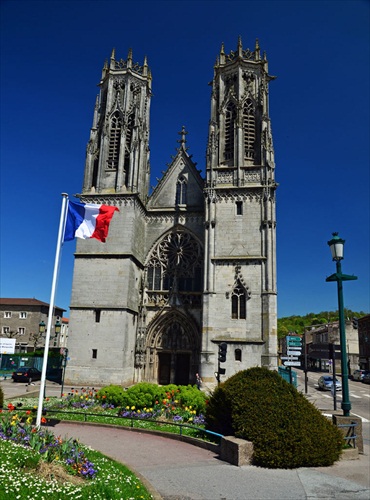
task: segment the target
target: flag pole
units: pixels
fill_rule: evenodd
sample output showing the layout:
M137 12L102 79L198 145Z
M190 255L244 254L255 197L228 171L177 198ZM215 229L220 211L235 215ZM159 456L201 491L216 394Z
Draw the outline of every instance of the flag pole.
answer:
M41 380L36 422L36 427L40 428L43 406L43 400L45 391L46 375L51 328L52 326L53 314L55 298L55 294L60 262L60 256L65 226L66 214L66 210L68 199L68 194L62 192L62 204L59 227L58 235L55 258L52 284L48 316L43 362Z

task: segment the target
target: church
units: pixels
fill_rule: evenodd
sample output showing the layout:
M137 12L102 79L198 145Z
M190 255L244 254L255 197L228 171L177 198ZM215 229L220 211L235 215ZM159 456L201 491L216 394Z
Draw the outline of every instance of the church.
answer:
M254 50L244 49L240 38L235 51L226 52L223 44L217 57L211 84L211 105L204 178L188 153L185 127L181 131L176 154L151 193L149 189L150 108L152 93L152 75L146 57L142 65L134 62L131 49L126 60L116 58L114 50L102 70L87 150L82 191L78 196L82 202L116 206L119 210L113 217L106 243L91 240L77 240L70 310L69 359L66 374L66 383L99 386L113 384L126 386L144 381L162 384L194 384L198 372L205 383L215 384L217 376L222 381L241 370L258 365L277 370L276 211L276 191L274 154L269 109L269 82L276 77L268 75L268 62L257 41ZM220 349L225 350L220 360Z

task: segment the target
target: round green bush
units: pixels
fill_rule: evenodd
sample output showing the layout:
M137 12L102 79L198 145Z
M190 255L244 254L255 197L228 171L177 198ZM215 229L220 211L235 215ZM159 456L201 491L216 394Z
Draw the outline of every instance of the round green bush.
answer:
M312 404L290 384L283 380L277 372L257 367L236 373L216 389L210 399L206 414L207 429L226 435L232 435L253 442L253 463L262 467L275 468L285 468L329 466L339 459L342 449L343 439L339 430Z

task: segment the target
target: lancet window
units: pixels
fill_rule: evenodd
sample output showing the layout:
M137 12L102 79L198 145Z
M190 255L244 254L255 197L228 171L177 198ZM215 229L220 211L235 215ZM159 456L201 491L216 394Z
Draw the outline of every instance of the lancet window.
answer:
M128 183L128 176L130 161L130 156L132 139L134 122L134 116L132 113L128 118L126 130L125 152L124 162L125 180L125 184L127 187Z
M235 131L236 109L234 102L230 102L226 108L225 119L225 147L224 156L225 160L232 160L234 157L234 147Z
M163 291L188 292L201 291L202 283L202 250L198 242L189 232L182 231L168 233L157 245L153 251L147 267L147 282L148 290L153 291Z
M184 176L180 176L177 182L176 187L176 205L185 205L187 202L187 182L185 177Z
M248 98L245 103L243 110L243 118L244 140L244 155L245 159L253 159L254 157L255 138L256 134L255 128L255 108L252 99Z
M108 163L108 169L118 169L118 164L120 152L120 141L121 137L122 123L120 115L118 111L115 111L111 119L110 134L109 142Z
M246 319L246 292L239 280L234 287L231 296L231 315L232 319Z

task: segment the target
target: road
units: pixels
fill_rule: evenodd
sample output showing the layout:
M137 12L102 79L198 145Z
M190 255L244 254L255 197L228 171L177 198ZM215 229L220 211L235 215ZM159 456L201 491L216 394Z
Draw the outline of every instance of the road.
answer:
M363 437L364 443L370 445L370 385L355 381L349 380L349 394L351 405L351 414L362 418ZM308 379L308 387L307 396L310 401L321 410L331 412L334 410L334 403L332 395L329 391L319 391L317 382L319 378L324 373L318 372L309 372L307 373ZM298 390L305 394L304 371L296 369L298 382ZM341 407L342 397L341 392L337 392L337 412L341 413Z

